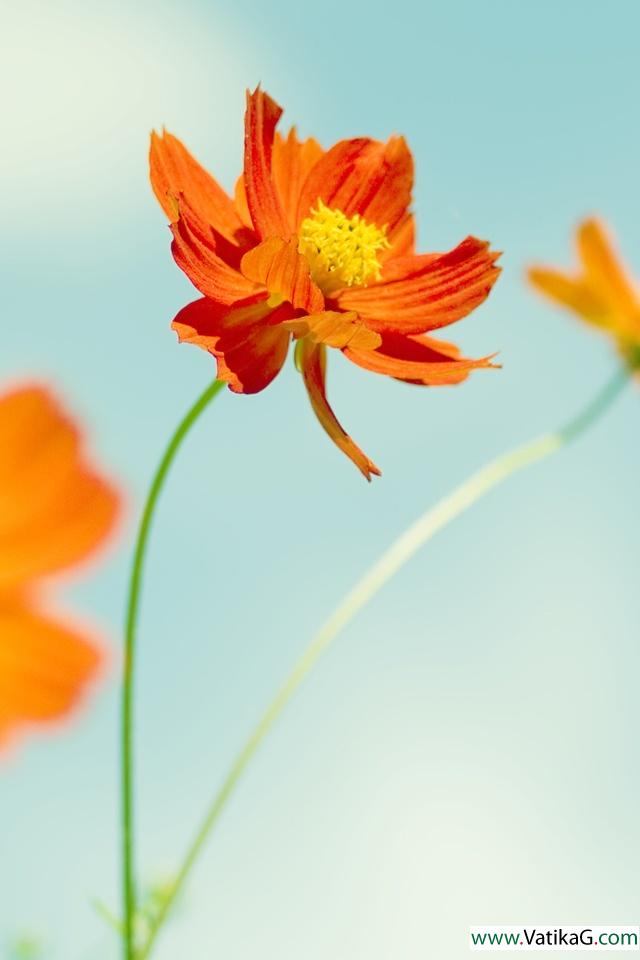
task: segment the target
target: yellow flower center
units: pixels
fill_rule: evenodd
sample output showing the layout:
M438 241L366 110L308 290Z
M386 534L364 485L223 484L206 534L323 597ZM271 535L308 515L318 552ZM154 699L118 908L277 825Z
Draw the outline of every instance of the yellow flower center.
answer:
M379 280L381 275L381 266L378 259L379 251L389 248L390 244L386 236L386 227L380 228L373 224L369 224L357 214L350 218L340 211L328 208L319 199L317 209L300 223L298 251L306 257L310 265L312 278L326 296L344 286L366 286L369 282Z

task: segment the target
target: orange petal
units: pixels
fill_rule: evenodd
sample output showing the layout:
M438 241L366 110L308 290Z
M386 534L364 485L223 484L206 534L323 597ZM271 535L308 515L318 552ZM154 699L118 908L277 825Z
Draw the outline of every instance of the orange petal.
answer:
M406 143L402 137L392 137L386 144L365 138L340 141L317 162L308 175L301 193L298 210L298 222L308 216L320 199L327 207L341 210L347 217L358 213L368 222L382 227L386 225L391 233L402 220L410 203L413 180L413 160Z
M241 270L245 277L267 288L270 294L279 296L297 308L312 313L322 311L324 306L324 298L320 290L311 279L308 260L298 252L296 238L286 241L277 237L271 237L245 254L241 262Z
M246 189L244 179L244 174L241 174L236 181L234 195L236 208L241 219L246 226L252 229L252 222L247 200Z
M414 218L411 213L407 213L394 229L388 235L389 247L380 251L378 255L380 263L384 263L393 259L403 257L407 257L415 254L415 235L416 231Z
M291 334L280 322L291 318L293 311L287 304L273 311L265 302L245 307L228 309L204 297L188 305L179 312L172 325L181 342L189 342L201 347L217 358L218 378L224 380L234 392L251 394L259 392L271 382L281 369L287 354Z
M245 247L252 240L252 232L247 230L238 213L233 201L214 179L193 157L179 139L164 130L161 137L153 131L151 137L151 143L149 156L151 181L154 192L171 223L177 219L174 198L182 194L200 217L230 241Z
M65 569L90 556L112 530L119 511L120 499L114 487L86 463L79 433L46 389L34 386L19 389L0 397L0 448L3 453L0 469L0 584L2 588Z
M620 258L614 248L613 241L605 225L597 219L588 219L580 225L577 235L578 252L585 269L587 284L593 291L596 297L606 304L611 314L621 319L625 318L636 332L640 329L640 298L639 293L624 267Z
M583 318L598 325L606 325L608 312L605 304L581 278L575 278L554 269L542 267L533 267L528 270L527 275L530 282L538 291L556 303L573 310Z
M272 156L275 128L283 110L265 93L259 87L252 93L247 92L247 104L245 117L244 164L244 179L248 204L254 228L262 239L275 236L288 238L291 234L283 207L275 187L272 171Z
M348 345L359 349L375 349L383 341L380 335L364 326L355 312L346 313L331 311L323 311L316 314L301 317L288 321L284 325L293 332L296 337L307 337L315 343L323 343L327 346L342 349Z
M180 197L178 202L179 218L171 227L174 238L172 250L176 263L186 274L197 289L206 296L226 305L230 305L238 301L255 301L264 297L264 288L252 282L245 277L233 266L226 262L219 253L214 235L210 227L198 214L185 197Z
M469 236L450 253L409 257L390 261L384 266L381 282L360 288L347 288L336 295L335 301L342 310L355 310L371 329L409 334L420 333L450 324L466 316L486 299L500 272L494 264L499 254L490 252L488 243Z
M326 398L325 381L326 348L322 345L315 344L306 338L298 342L298 360L305 385L314 411L321 424L334 443L352 460L368 481L372 480L372 475L381 475L381 471L364 453L344 430L338 421Z
M300 192L308 174L325 152L315 139L311 138L302 141L298 140L295 127L291 127L286 140L276 131L273 149L273 178L285 212L291 233L295 233L298 227L297 212Z
M96 677L101 660L100 650L79 632L31 609L24 603L0 598L0 748L20 732L33 725L51 724L65 719L85 694L89 685Z
M458 349L453 345L425 336L405 336L394 333L382 334L380 348L373 350L364 350L356 348L350 344L343 351L352 362L368 370L414 384L429 385L447 385L460 383L465 380L472 369L491 367L491 357L474 360L460 357Z

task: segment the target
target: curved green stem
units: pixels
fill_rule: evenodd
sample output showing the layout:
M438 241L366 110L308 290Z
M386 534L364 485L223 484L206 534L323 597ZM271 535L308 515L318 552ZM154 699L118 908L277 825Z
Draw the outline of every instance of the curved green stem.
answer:
M121 717L121 803L122 849L123 941L123 955L126 960L135 960L135 949L134 928L136 908L136 897L134 871L133 798L133 712L136 633L143 569L151 526L157 502L176 454L190 428L223 386L222 381L214 381L202 394L184 417L173 434L154 476L147 497L137 536L130 577L126 612Z
M513 473L550 455L578 437L604 413L628 381L627 370L617 374L600 394L573 420L556 432L539 437L494 460L474 474L425 513L398 538L350 591L313 638L259 721L234 762L194 838L170 891L140 952L138 960L147 960L162 926L214 827L241 777L258 748L304 679L341 631L392 576L427 542L440 530Z

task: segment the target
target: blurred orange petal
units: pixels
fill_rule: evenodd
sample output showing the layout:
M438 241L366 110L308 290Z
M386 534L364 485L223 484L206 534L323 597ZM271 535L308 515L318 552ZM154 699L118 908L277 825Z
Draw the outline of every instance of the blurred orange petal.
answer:
M82 632L41 612L34 598L39 579L78 565L97 551L113 529L120 509L120 497L114 486L93 468L86 457L82 434L47 388L26 384L0 396L0 746L22 727L61 720L70 712L97 671L101 656L96 646Z
M0 597L0 748L13 738L15 734L35 725L56 723L66 718L84 696L90 683L96 678L102 658L99 648L80 632L16 601L10 602Z
M612 238L603 222L597 219L588 219L581 224L577 233L577 242L579 254L590 286L594 294L611 307L612 312L621 317L629 317L631 326L640 334L640 313L638 292L622 264L621 259L615 250Z
M640 353L640 290L628 272L615 248L611 233L602 220L590 217L580 223L575 234L580 264L578 272L572 274L546 266L534 266L526 272L533 287L552 301L568 308L585 320L602 328L613 337L625 361L636 367Z
M550 268L538 267L533 267L528 270L527 276L532 285L540 292L556 303L569 308L585 319L599 325L607 324L607 309L605 304L597 295L583 280L575 278L564 273Z
M47 390L35 386L17 389L0 398L0 450L2 454L0 470L0 589L64 570L88 558L101 544L113 528L120 507L120 497L114 487L98 475L85 459L78 431Z

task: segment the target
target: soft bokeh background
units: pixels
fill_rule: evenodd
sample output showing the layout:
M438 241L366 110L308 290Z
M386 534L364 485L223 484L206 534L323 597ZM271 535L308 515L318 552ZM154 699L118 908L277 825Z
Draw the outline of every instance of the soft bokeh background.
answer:
M214 373L213 363L199 350L177 346L168 321L194 293L170 258L168 230L147 184L148 130L166 123L229 188L240 168L244 87L260 81L286 108L285 120L328 144L345 135L406 133L417 162L416 204L422 248L443 249L473 231L503 248L505 273L490 301L454 332L471 355L500 349L504 370L478 373L462 388L421 391L375 377L332 355L330 395L343 422L385 472L370 488L317 427L292 363L263 396L219 398L187 442L161 505L144 593L138 709L139 860L147 880L170 874L243 737L313 630L372 560L421 510L488 458L573 414L612 374L616 362L609 345L532 296L522 282L523 266L533 258L569 263L571 230L579 215L599 210L613 223L630 261L639 270L638 6L634 0L355 2L250 2L25 0L5 6L1 39L3 228L1 381L28 374L51 379L91 428L92 448L131 491L127 541L68 598L104 628L114 651L109 679L68 734L31 740L3 766L0 784L0 929L7 935L31 930L44 937L51 960L97 960L118 955L113 936L90 906L95 896L118 908L117 650L133 526L147 483L171 428ZM352 625L288 711L237 794L157 952L158 959L383 960L464 957L469 923L628 922L637 917L640 848L638 750L638 395L633 389L577 447L513 480L431 544Z

